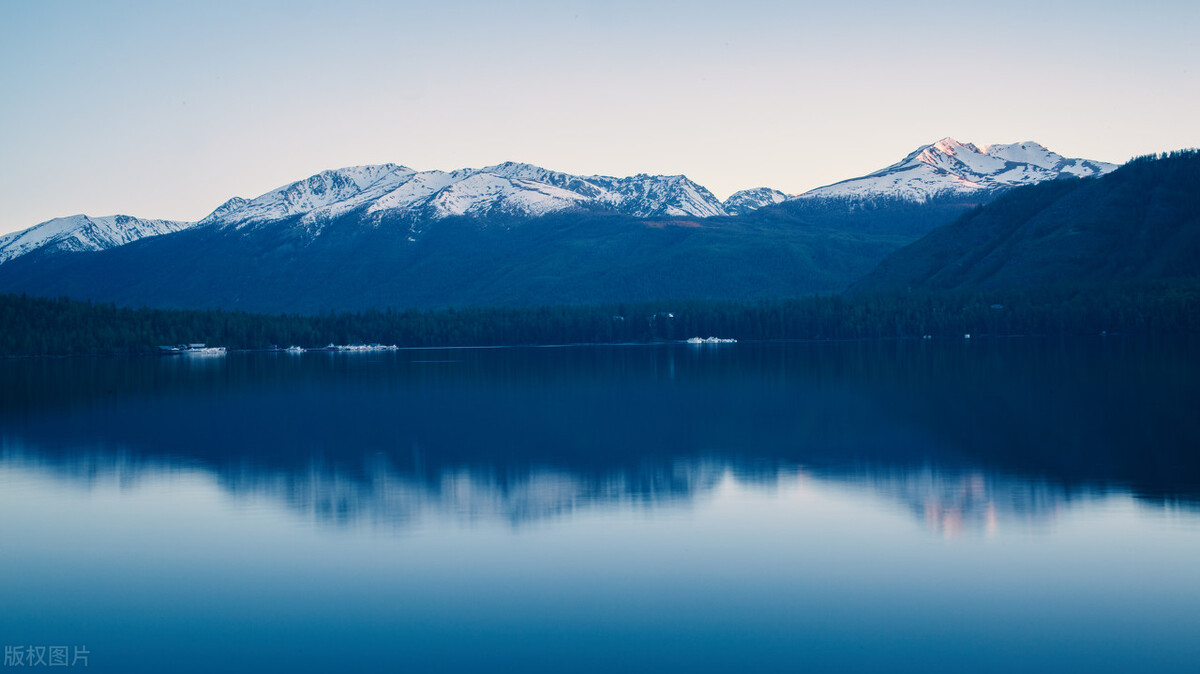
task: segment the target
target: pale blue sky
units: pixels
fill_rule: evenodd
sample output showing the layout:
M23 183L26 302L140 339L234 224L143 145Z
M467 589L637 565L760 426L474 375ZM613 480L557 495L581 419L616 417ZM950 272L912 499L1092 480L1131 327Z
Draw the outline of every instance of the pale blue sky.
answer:
M0 234L74 212L197 220L232 195L250 197L326 168L391 161L420 169L448 169L518 160L579 174L684 173L723 197L740 188L766 185L794 193L881 168L923 144L948 136L981 144L1034 139L1063 154L1119 162L1138 154L1200 145L1200 2L838 2L809 7L797 2L271 2L0 2Z

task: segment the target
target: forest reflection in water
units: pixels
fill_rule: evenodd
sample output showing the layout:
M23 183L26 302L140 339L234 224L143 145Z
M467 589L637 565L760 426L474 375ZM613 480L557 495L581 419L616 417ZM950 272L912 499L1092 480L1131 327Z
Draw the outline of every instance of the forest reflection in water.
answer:
M152 481L172 472L200 471L238 500L267 500L320 523L347 526L369 523L399 530L436 518L503 522L513 526L609 508L687 508L728 481L763 489L786 489L809 480L878 497L945 534L1048 522L1073 503L1117 493L1192 513L1200 499L1200 425L1192 411L1200 393L1196 348L1189 340L1097 339L1065 341L912 342L745 344L713 348L678 345L405 351L394 354L238 354L202 361L138 358L11 361L0 364L0 466L59 477L75 486Z

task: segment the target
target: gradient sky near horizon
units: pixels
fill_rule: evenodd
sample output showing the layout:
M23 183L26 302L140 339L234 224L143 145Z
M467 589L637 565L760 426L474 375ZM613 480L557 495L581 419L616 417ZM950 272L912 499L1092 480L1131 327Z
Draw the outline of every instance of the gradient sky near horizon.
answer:
M327 168L393 162L419 169L450 169L516 160L579 174L684 173L723 198L739 189L764 185L795 193L885 167L919 146L947 136L980 144L1035 140L1064 155L1120 162L1138 154L1200 146L1200 3L1190 0L1152 2L841 2L575 2L23 2L0 0L0 234L73 213L195 220L233 195L251 197Z

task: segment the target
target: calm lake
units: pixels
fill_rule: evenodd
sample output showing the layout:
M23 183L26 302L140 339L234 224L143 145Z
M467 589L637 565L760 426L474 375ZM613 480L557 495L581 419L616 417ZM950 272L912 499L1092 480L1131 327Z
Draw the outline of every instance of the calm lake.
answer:
M162 357L0 361L0 633L8 672L66 653L66 665L98 672L337 671L922 671L1200 671L1200 341L1099 338L1094 339L637 346L435 350L358 354L231 354L222 358Z

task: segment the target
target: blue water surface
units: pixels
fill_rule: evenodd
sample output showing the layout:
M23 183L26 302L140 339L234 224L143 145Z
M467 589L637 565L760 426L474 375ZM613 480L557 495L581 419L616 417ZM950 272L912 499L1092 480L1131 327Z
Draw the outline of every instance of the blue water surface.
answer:
M88 672L334 671L984 671L1200 671L1200 349L1188 340L1098 339L631 346L412 351L360 354L230 354L223 358L103 358L0 361L0 640L6 647L6 671L29 669L10 660L34 647L86 648Z

